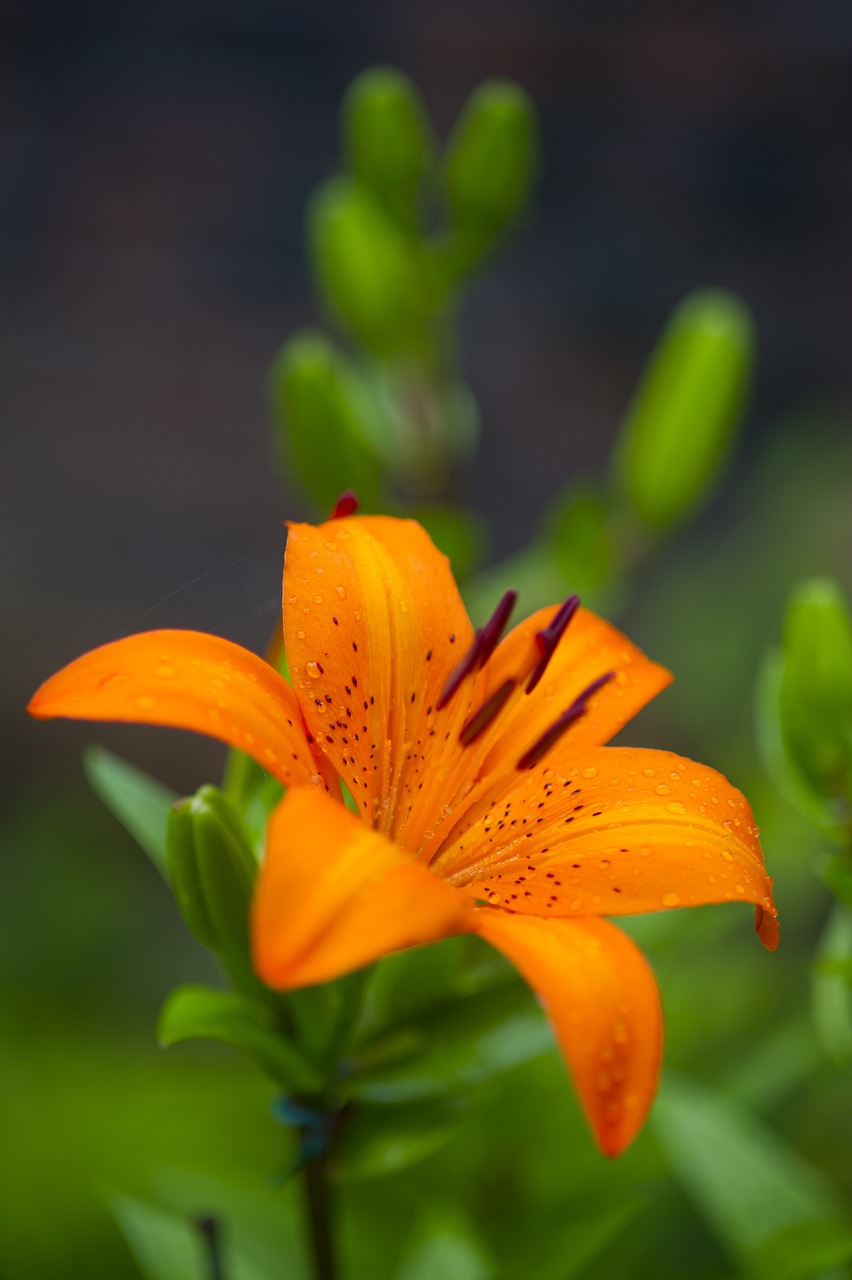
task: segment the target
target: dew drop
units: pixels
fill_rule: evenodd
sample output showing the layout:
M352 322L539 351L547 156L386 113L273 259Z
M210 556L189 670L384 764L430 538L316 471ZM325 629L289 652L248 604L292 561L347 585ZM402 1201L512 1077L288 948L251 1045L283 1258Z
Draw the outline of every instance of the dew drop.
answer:
M583 770L583 777L590 779L596 777L598 772L595 767L588 767Z
M305 638L305 630L301 629L297 631L297 638L301 640Z
M655 776L655 770L652 768L644 768L643 771L644 776L651 778Z
M325 548L330 551L336 551L336 543L332 541L326 541L324 544Z
M308 662L305 668L306 672L311 679L319 679L321 674L318 664L315 662Z
M733 855L727 850L722 850L721 853L722 858L728 862L733 862Z
M629 1040L629 1033L627 1025L623 1022L618 1021L613 1025L613 1040L618 1045L626 1045Z
M137 706L142 710L154 708L155 702L154 698L149 695L142 695L137 700Z
M162 664L156 668L156 675L163 678L169 678L175 676L175 670L170 664Z
M738 883L734 885L735 891L739 894L745 894L745 889L743 885Z
M661 900L663 908L673 908L678 906L680 902L680 898L678 894L671 892L670 893L664 894Z
M319 604L323 604L323 597L317 593L314 598L314 603Z
M656 785L655 790L658 795L665 795L670 792L670 788L666 783L661 783Z
M346 588L342 585L338 585L336 588L336 592L341 599L346 599Z
M666 811L674 815L683 815L687 812L684 806L680 801L677 801L666 804Z

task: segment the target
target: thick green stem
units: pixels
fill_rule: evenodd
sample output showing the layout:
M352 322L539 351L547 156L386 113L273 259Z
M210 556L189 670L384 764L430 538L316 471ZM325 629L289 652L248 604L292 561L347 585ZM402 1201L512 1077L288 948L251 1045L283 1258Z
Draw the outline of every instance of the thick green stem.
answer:
M315 1280L335 1280L337 1274L333 1244L331 1208L325 1158L319 1157L308 1161L304 1168L304 1176Z

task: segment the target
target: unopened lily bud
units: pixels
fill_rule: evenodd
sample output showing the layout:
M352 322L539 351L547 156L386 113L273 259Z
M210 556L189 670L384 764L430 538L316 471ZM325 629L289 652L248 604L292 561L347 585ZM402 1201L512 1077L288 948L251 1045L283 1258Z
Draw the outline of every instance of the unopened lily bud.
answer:
M324 510L330 509L341 492L353 487L369 507L377 497L378 467L365 446L359 424L354 372L333 345L322 334L306 331L290 339L275 357L269 374L269 394L282 455L286 464L294 469L306 489Z
M537 167L538 139L536 114L531 100L521 88L510 81L494 80L483 83L471 96L458 119L448 144L445 165L445 186L453 218L460 233L484 252L527 203Z
M705 290L689 295L676 310L656 348L629 411L614 456L617 482L637 516L646 524L659 530L678 521L702 500L714 484L740 421L750 385L754 351L754 331L749 313L739 299L723 291Z
M382 354L404 347L411 330L413 318L421 301L413 252L405 236L369 189L353 180L338 177L325 184L312 199L308 214L309 238L320 287L331 312L369 349Z
M257 864L237 816L225 796L214 787L205 786L194 796L175 805L170 813L167 830L167 849L170 878L178 906L190 930L202 944L223 956L241 960L249 954L248 917Z
M786 617L783 651L783 667L779 699L781 729L786 750L801 773L824 795L840 794L852 768L852 619L843 597L835 584L827 579L813 579L799 585L793 593Z
M343 100L341 121L346 163L353 175L373 191L392 215L406 225L413 223L421 183L432 159L433 146L425 110L413 82L401 72L392 67L376 67L363 72L352 82Z

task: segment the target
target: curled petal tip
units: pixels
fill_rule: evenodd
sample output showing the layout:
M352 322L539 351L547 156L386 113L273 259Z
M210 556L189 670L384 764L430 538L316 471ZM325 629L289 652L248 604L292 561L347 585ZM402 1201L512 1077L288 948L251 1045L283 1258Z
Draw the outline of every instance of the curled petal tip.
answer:
M760 940L766 949L770 951L775 951L779 945L780 935L777 913L757 905L755 912L755 926Z

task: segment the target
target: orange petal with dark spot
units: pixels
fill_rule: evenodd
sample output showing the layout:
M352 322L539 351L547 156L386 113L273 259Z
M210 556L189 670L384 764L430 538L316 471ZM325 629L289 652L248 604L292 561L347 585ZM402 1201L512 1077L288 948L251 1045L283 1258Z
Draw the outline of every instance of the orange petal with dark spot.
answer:
M250 651L223 639L194 631L160 630L131 636L95 649L72 662L42 685L27 708L34 717L145 723L192 730L217 738L246 752L284 784L307 782L322 770L310 749L301 711L291 687L272 667Z
M253 949L256 971L271 987L287 989L324 982L369 964L388 952L438 939L469 929L475 913L467 897L443 882L344 807L313 787L292 788L271 816L266 855L258 879L253 908Z
M432 868L476 897L527 914L556 917L618 916L733 900L754 903L760 908L759 934L767 947L777 945L776 911L751 809L742 794L717 772L670 753L630 748L598 748L577 764L544 763L518 776L514 786L467 818Z
M645 1121L656 1092L662 1053L662 1016L656 983L650 968L635 944L623 932L601 920L543 920L487 908L477 909L478 932L514 963L545 1005L589 1123L602 1152L616 1156L635 1138Z
M444 738L448 713L434 709L446 678L472 640L473 632L447 561L417 522L392 518L354 516L316 526L291 524L285 556L283 602L287 656L296 691L313 735L348 785L363 817L390 835L400 816L410 813L427 783L427 768L433 771L446 742L459 749L456 740ZM430 786L430 804L441 803Z

